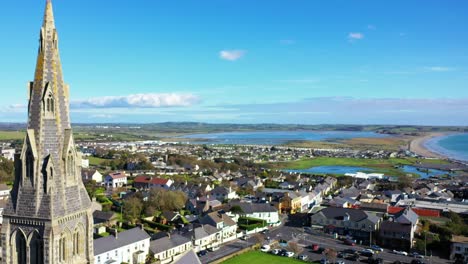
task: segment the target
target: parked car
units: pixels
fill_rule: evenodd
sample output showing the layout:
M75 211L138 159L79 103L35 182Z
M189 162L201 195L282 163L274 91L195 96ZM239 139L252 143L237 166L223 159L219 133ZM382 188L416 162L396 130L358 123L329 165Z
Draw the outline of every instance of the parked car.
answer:
M358 261L360 257L359 254L355 253L357 254L350 254L345 258L352 261Z
M270 231L267 229L264 230L259 233L264 234L266 234Z
M293 257L294 257L294 253L289 251L285 253L285 256L290 258Z
M242 240L247 240L251 237L249 235L245 235L239 238Z
M362 256L371 257L374 255L374 251L370 249L364 249L360 251L360 253Z
M400 255L408 256L408 253L404 251L393 250L392 252L395 254Z
M425 257L417 252L413 252L410 254L413 258L422 259Z
M208 249L208 250L213 252L214 251L220 250L218 249L220 248L219 245L216 246L214 246Z
M345 239L344 242L344 244L352 246L355 246L356 245L354 241L350 239Z
M319 245L315 244L314 243L311 247L312 251L317 251L319 249Z
M343 260L338 260L334 263L337 264L345 264L345 261Z
M285 256L288 251L284 249L281 249L278 254L278 255L283 256Z
M308 256L306 255L299 255L298 258L299 260L303 260L304 261L308 259Z
M268 245L264 245L259 249L263 252L268 252L270 250L270 246Z
M200 257L204 256L208 253L207 252L206 250L202 250L200 251L196 254Z
M280 252L280 250L278 249L274 249L270 251L271 254L278 255Z
M425 264L422 260L418 259L413 259L410 264Z
M345 249L343 252L347 254L355 254L358 252L356 250L352 249Z
M383 248L379 247L381 246L376 245L372 245L370 248L375 251L382 252L384 251Z
M326 259L321 259L320 264L330 264L330 262Z

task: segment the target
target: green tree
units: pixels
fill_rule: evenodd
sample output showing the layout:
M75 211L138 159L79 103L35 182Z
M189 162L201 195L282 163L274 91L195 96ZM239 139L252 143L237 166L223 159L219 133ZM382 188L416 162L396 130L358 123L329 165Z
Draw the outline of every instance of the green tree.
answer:
M124 202L123 207L123 216L133 224L140 218L143 208L143 204L141 200L139 198L135 197L131 197Z

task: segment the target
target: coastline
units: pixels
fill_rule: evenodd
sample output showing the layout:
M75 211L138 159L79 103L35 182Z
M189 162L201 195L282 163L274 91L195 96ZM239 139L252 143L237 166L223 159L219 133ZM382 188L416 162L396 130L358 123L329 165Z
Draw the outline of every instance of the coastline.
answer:
M430 140L437 137L441 137L451 135L455 133L451 132L435 132L433 133L428 133L423 136L418 137L414 139L410 142L410 151L411 151L421 156L427 157L428 158L449 159L451 158L440 153L435 152L427 147L425 144Z

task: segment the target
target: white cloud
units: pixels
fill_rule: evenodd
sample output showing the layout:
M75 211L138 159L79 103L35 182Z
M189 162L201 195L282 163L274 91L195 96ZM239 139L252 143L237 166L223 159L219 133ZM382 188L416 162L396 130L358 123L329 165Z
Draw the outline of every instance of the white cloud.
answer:
M364 34L357 32L351 32L348 34L348 38L350 41L359 40L360 40L364 38Z
M125 96L108 96L91 98L84 100L74 101L70 103L73 108L150 108L173 107L185 107L190 106L199 102L198 96L189 93L185 94L169 93L162 93L160 94L152 93L146 94L133 94Z
M449 67L435 66L431 66L429 67L425 67L423 68L427 71L436 72L446 72L453 71L456 69L454 68Z
M296 43L296 41L292 39L282 39L281 41L280 39L280 44L287 45L292 45Z
M242 50L223 50L219 52L219 54L220 58L225 60L234 61L238 60L246 54L246 51Z

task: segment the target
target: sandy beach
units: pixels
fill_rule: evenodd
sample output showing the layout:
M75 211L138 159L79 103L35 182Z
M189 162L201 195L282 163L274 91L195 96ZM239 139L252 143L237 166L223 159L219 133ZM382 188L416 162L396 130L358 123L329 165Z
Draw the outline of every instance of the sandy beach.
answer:
M430 158L434 158L447 159L448 157L442 155L431 151L424 146L424 143L428 140L433 139L431 138L443 136L451 134L452 133L437 132L435 133L427 133L426 135L418 137L412 140L410 144L410 151L411 151L419 155Z

